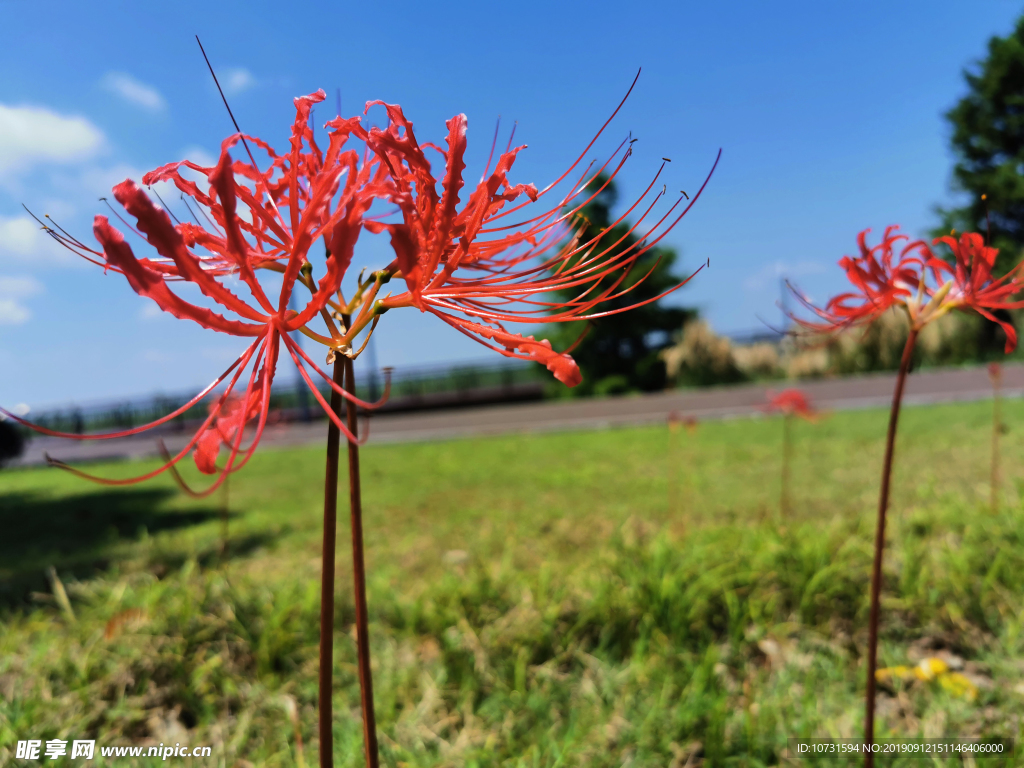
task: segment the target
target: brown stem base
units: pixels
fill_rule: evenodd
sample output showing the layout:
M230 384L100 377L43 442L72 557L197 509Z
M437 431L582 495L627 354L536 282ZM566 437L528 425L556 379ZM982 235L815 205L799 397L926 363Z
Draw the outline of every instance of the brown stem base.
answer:
M870 747L874 742L874 727L878 632L880 613L880 599L886 520L896 433L902 398L918 332L911 329L902 356L891 407L886 443L876 529L872 575L869 629L865 724L865 743ZM865 756L865 768L874 768L873 754L869 751Z
M352 547L353 557L353 581L359 680L363 721L365 755L367 768L379 768L379 754L376 730L368 631L368 611L367 607L360 482L359 449L357 444L348 442ZM347 403L347 425L353 436L358 437L358 424L355 404L350 399ZM350 358L344 358L346 390L355 395L354 363Z
M333 638L337 497L340 444L340 429L329 419L326 459L326 470L324 494L324 521L322 545L322 560L318 698L319 762L321 768L333 768L333 712L332 703L333 681ZM343 386L344 366L340 360L334 364L333 380L339 386ZM331 408L336 415L341 416L342 397L337 392L331 391Z

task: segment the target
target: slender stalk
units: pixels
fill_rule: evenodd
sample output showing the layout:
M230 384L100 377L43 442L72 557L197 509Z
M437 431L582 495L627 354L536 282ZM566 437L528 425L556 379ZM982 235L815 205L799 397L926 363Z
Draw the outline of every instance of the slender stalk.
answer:
M350 441L348 447L352 546L353 560L353 580L359 680L363 722L366 768L379 768L379 754L376 731L368 630L368 618L363 538L359 457L359 446ZM356 406L350 399L347 403L347 425L353 436L358 437L358 426ZM346 388L349 393L355 394L354 364L351 358L344 357ZM349 320L346 316L344 324L349 325Z
M997 512L999 485L999 433L1001 426L1000 412L1001 398L1000 386L1001 372L997 368L990 372L993 386L993 423L991 443L991 466L990 489L990 510L993 515Z
M224 481L222 494L221 515L221 540L219 550L219 559L222 564L227 554L229 530L229 490L230 476L226 476Z
M788 517L790 505L789 493L789 489L791 454L791 437L792 419L793 417L791 413L785 413L783 419L782 473L781 482L781 489L780 508L782 517Z
M298 715L297 704L292 707L292 718L295 743L296 761L298 768L305 768L304 750L300 723Z
M669 506L669 513L674 518L679 514L679 499L680 493L678 451L678 436L680 424L677 412L671 412L668 418L669 440L668 462Z
M865 733L865 743L870 747L874 742L874 726L878 630L880 610L880 599L886 518L890 489L890 483L898 419L907 376L918 331L911 328L902 356L891 407L883 467L875 541L871 588L866 696ZM865 756L865 768L874 768L873 754L869 751Z
M324 521L322 545L321 609L320 618L319 673L318 707L319 711L319 752L321 768L333 768L332 697L334 603L337 496L340 443L340 429L329 419L324 494ZM336 384L343 386L344 363L338 358L334 364L333 379ZM331 397L331 408L336 415L341 416L341 395L332 390Z

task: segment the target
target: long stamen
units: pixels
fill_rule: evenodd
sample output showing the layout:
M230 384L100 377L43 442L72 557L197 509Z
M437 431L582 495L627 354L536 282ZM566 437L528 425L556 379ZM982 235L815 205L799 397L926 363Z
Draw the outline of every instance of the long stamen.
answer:
M486 179L488 171L489 171L497 139L499 133L501 116L499 115L497 119L494 135L490 152L484 170L481 175L480 181L482 182Z
M231 120L245 148L254 169L260 177L269 202L271 206L283 224L284 221L270 192L255 160L248 143L231 109L221 86L198 35L196 35L196 39L209 70Z
M151 187L147 187L157 198L165 210L177 224L181 224L180 220L174 214L163 200L157 191Z

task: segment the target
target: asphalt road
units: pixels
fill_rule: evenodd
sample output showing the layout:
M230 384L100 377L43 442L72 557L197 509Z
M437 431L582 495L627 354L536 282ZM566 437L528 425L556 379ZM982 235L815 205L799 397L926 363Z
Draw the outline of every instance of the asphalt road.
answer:
M374 415L370 421L370 443L438 440L482 435L604 428L615 426L665 422L672 411L701 420L751 416L761 412L768 392L785 388L785 381L771 385L752 384L611 398L597 398L574 401L550 401ZM44 452L69 463L146 457L158 454L155 435L146 433L126 439L81 441L44 437L32 439L18 465L36 465L44 462ZM892 373L803 382L799 384L819 410L840 410L887 406L891 399L895 378ZM918 372L909 377L905 398L907 405L985 399L993 393L985 367ZM325 438L325 421L268 425L263 445L277 447L320 443ZM1024 395L1024 364L1003 366L1003 395L1016 398ZM186 445L188 433L162 433L172 452Z

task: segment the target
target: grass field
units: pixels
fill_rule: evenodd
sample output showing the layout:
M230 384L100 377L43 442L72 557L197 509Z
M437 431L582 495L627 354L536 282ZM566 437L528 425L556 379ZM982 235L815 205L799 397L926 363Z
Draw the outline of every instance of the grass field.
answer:
M781 421L767 418L701 424L693 434L658 427L368 447L363 450L371 638L383 761L390 766L759 766L785 763L786 737L860 736L869 569L886 412L872 410L832 414L818 423L795 425L792 514L778 514ZM316 765L316 659L323 454L318 449L261 452L230 485L230 549L218 558L220 496L198 502L180 496L169 479L110 492L53 470L4 471L0 482L0 764L12 764L15 739L96 738L101 745L175 743L213 746L213 758L168 762L224 766ZM907 408L901 425L890 526L880 665L911 665L931 655L957 665L973 691L935 681L885 685L879 703L880 736L1024 736L1024 513L1014 480L1024 476L1024 402L1005 402L1002 504L994 516L987 507L991 402ZM339 525L334 731L338 766L362 764L346 526ZM96 466L109 477L139 472L149 464ZM46 574L53 565L69 599Z

